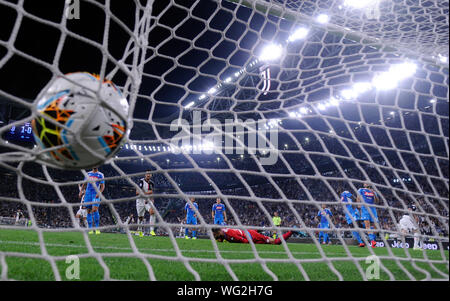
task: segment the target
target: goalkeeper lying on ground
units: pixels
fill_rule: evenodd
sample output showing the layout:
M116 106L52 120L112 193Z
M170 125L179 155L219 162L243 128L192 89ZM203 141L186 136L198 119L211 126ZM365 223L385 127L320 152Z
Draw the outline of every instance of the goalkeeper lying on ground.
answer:
M223 229L217 228L212 229L214 237L217 241L222 242L225 240L229 242L236 243L249 243L247 236L244 231L247 231L248 236L252 239L253 243L258 244L277 244L277 245L281 244L281 238L274 239L265 235L261 234L255 230L245 230L235 229L221 228ZM283 235L283 239L286 240L294 233L291 230Z

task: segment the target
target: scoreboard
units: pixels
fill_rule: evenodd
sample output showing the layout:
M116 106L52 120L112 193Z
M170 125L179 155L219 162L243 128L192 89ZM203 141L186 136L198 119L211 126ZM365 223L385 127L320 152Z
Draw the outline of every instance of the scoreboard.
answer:
M13 141L34 142L33 132L32 130L31 123L28 122L20 125L11 126L9 130L5 132L5 139L9 141Z

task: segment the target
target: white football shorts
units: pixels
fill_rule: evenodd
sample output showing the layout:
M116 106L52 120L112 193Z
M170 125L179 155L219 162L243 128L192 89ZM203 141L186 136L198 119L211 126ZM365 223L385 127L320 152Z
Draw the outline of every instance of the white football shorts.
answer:
M399 222L399 226L401 230L409 231L413 231L417 230L417 226L415 224L412 220L410 216L404 215Z
M80 208L77 212L76 216L77 215L78 215L84 218L88 217L87 216L87 211L86 209L82 209Z

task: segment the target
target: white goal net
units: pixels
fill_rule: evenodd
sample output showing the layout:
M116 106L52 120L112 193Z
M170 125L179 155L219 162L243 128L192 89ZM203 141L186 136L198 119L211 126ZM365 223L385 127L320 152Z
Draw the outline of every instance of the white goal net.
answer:
M50 279L64 280L67 255L76 255L87 268L93 259L102 280L127 278L116 271L131 259L147 280L160 280L173 273L171 280L250 280L254 279L287 280L371 279L448 280L449 143L448 68L448 0L220 0L139 0L129 1L109 0L52 1L51 6L29 0L0 0L0 279L28 279L14 269L20 263L48 265ZM100 195L100 235L92 235L76 215L80 205L79 188L90 170L61 170L38 160L43 151L34 141L30 124L36 114L35 104L43 88L54 79L73 72L89 72L116 83L130 104L130 134L118 153L98 169L104 174L105 189ZM220 228L254 230L281 243L270 249L263 248L247 233L248 245L228 244L214 240L212 207L218 197L226 207L226 224ZM363 185L369 184L380 200L367 211L374 228L354 220L348 223L349 209L340 197L345 190L352 194L354 202ZM143 196L138 183L148 170L152 173L154 219L146 211L144 228L136 216L136 200ZM197 225L183 223L186 204L191 205L195 198ZM368 261L376 263L382 276L367 273ZM415 226L403 231L401 217L408 215ZM326 207L333 215L322 222L318 214ZM281 225L274 225L274 212L281 217ZM354 235L358 234L365 247L360 249ZM195 230L198 241L186 240ZM282 236L290 230L294 233L289 239ZM143 229L145 237L133 235Z

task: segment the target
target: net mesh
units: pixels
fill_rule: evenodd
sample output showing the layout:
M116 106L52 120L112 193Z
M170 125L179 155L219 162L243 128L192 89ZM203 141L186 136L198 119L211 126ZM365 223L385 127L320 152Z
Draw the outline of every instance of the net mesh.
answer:
M1 158L2 184L0 203L5 222L0 225L1 231L23 229L22 222L14 225L10 218L20 209L30 221L25 223L38 235L33 242L8 241L5 236L1 245L32 245L39 249L34 254L0 249L1 279L8 280L8 257L43 259L50 264L55 280L65 277L57 264L67 258L51 250L59 245L44 238L49 233L80 232L87 251L76 255L80 258L96 258L103 271L103 280L112 280L110 257L139 259L151 281L157 279L151 260L179 261L195 280L205 280L196 268L196 263L221 264L233 281L242 279L236 272L236 265L258 264L270 279L279 280L273 264L293 263L301 279L314 279L306 266L323 262L338 280L345 279L338 267L341 262L352 262L363 280L368 280L364 265L367 257L355 256L349 234L352 230L345 220L346 207L341 204L339 191L347 190L354 193L369 181L380 198L377 208L379 220L373 230L386 252L381 254L369 247L366 255L376 255L388 279L395 280L400 272L413 281L419 272L427 279L448 279L448 1L397 0L349 1L332 0L314 1L132 1L126 8L114 1L62 1L50 9L25 0L9 1L1 0L0 5L4 29L0 35ZM35 115L34 102L42 88L53 78L75 71L89 71L111 80L120 87L130 104L131 134L119 153L99 169L105 174L105 191L101 195L101 232L125 232L129 246L125 250L110 244L103 253L74 216L79 206L78 185L83 183L88 171L66 171L39 164L35 161L41 150L25 138L16 140L12 128L24 130ZM210 207L219 197L227 207L229 228L256 229L269 235L294 230L315 246L314 256L300 256L282 239L281 258L269 258L250 240L252 256L248 258L230 258L214 239ZM135 212L137 181L148 169L153 171L156 222L145 226L156 226L158 234L168 236L173 255L141 249L132 234L138 222L125 223L126 217ZM398 224L402 215L412 215L408 208L413 203L418 209L413 216L429 225L430 231L421 233L421 240L435 243L438 250L416 256L406 249L402 254L393 249L392 238L403 238ZM177 238L180 227L197 230L211 241L211 257L187 255L185 248ZM182 224L183 208L192 196L198 201L198 226ZM344 251L339 255L331 254L319 242L317 231L328 232ZM335 214L328 230L319 228L316 216L323 203ZM275 227L271 220L275 210L283 217L282 227ZM367 246L369 230L354 225ZM395 262L395 270L385 264L386 260Z

